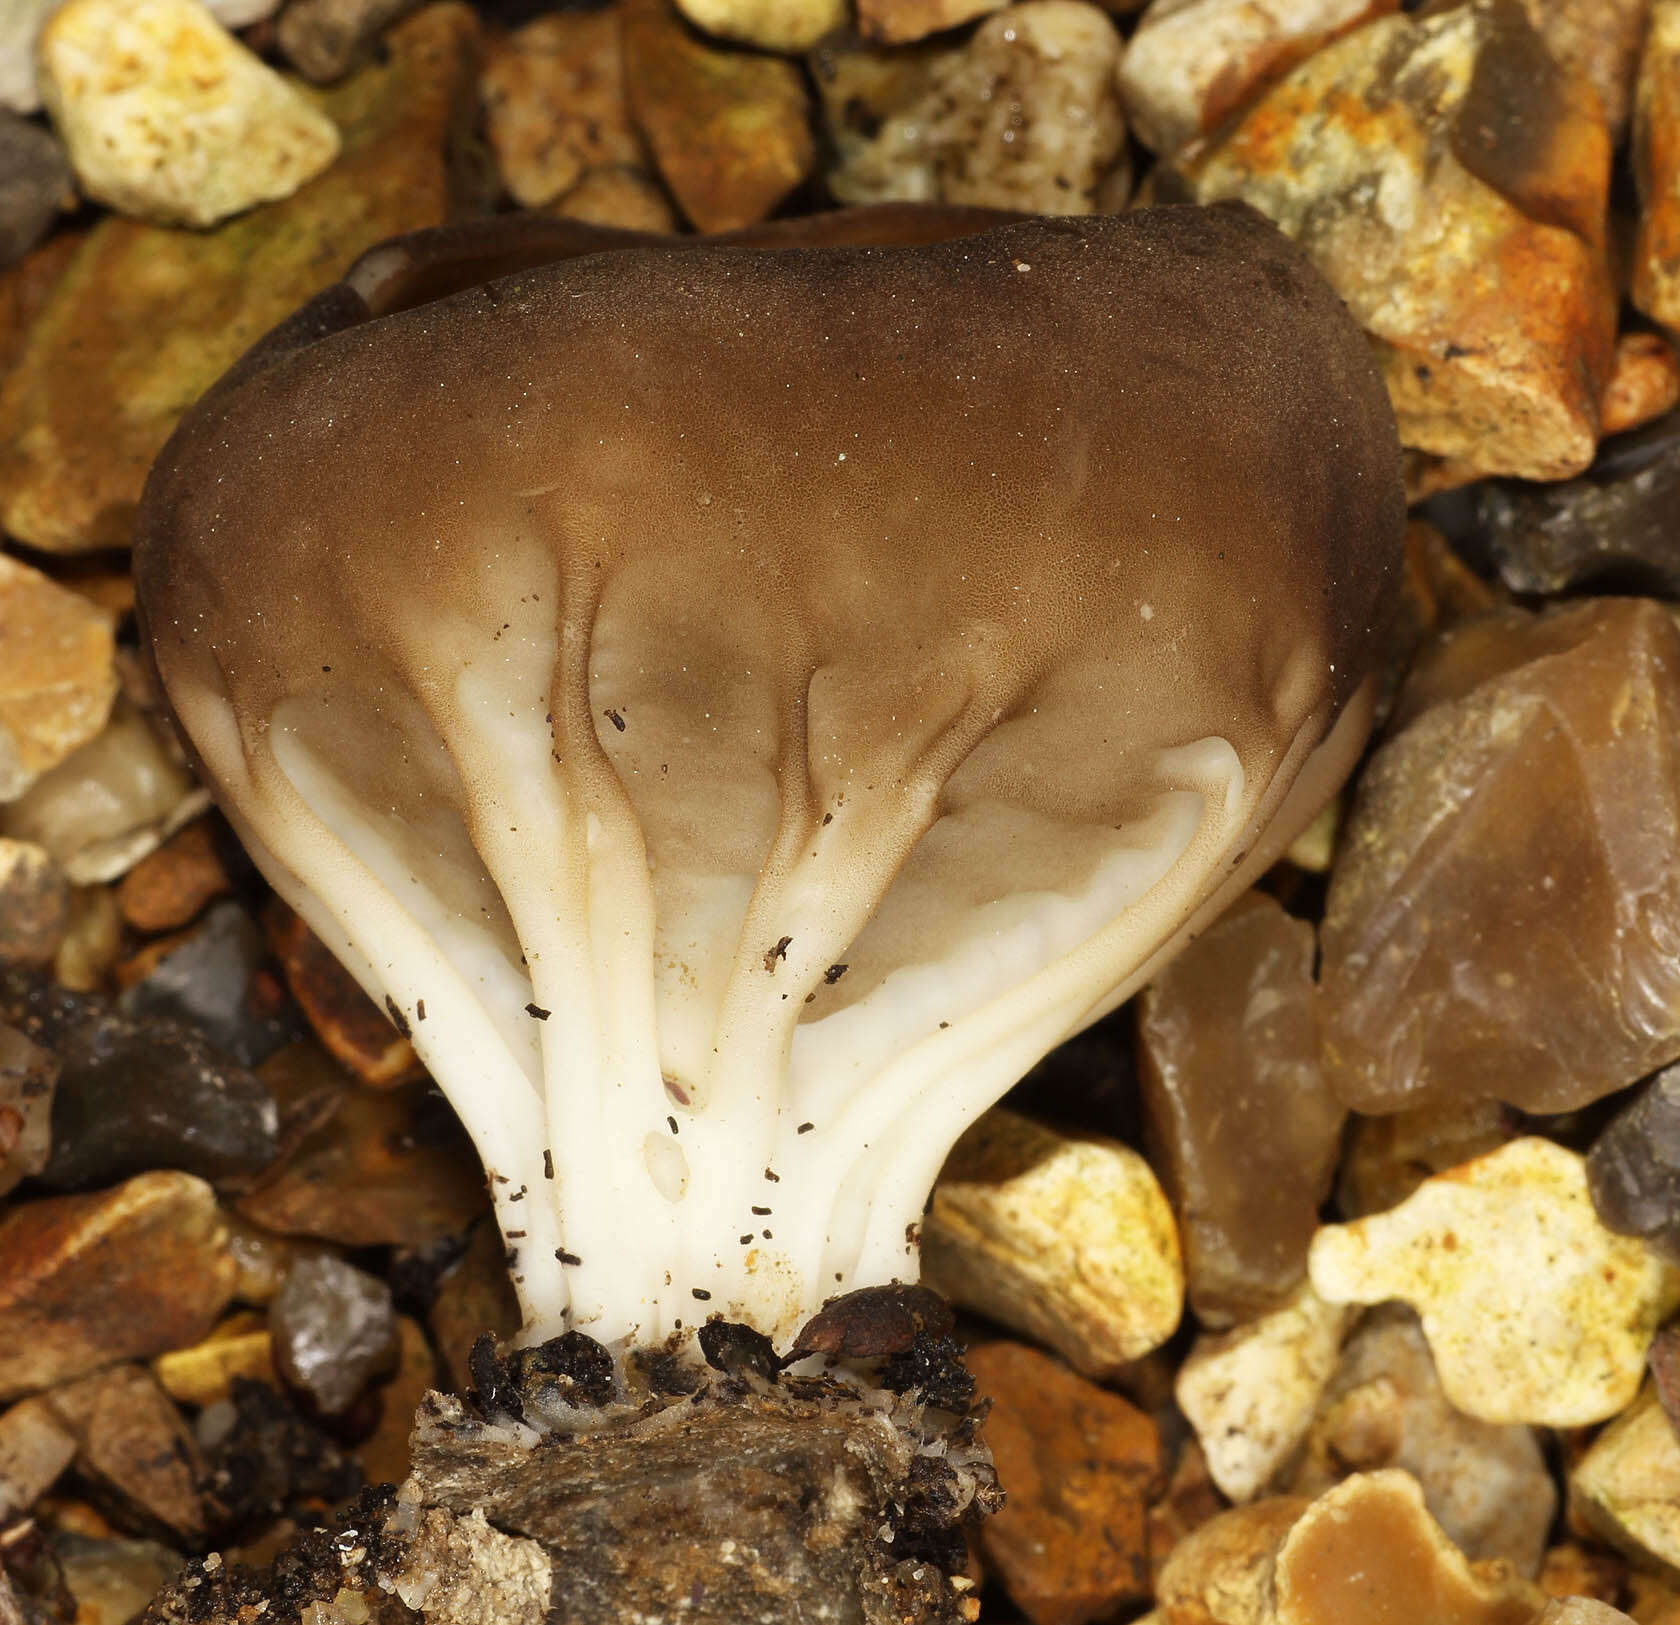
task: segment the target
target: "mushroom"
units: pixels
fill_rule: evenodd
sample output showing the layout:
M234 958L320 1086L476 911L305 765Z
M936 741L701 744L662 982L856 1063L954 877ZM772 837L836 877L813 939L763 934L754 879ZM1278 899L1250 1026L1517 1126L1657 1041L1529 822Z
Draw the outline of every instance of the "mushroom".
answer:
M1388 608L1404 518L1397 441L1386 395L1359 330L1301 255L1255 213L1228 207L1001 224L891 210L853 215L853 237L914 245L761 248L666 244L554 222L432 234L373 251L190 411L151 474L138 522L137 587L156 665L183 732L256 862L412 1040L482 1152L531 1339L571 1329L648 1344L723 1312L783 1341L832 1293L915 1276L917 1221L943 1157L962 1129L1055 1044L1119 1004L1277 855L1350 770L1370 724L1371 666Z

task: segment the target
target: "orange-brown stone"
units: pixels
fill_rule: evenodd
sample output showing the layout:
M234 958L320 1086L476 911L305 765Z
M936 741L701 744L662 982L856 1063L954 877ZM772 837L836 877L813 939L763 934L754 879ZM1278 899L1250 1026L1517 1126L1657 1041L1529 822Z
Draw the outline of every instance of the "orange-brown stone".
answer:
M233 1294L235 1267L212 1187L196 1177L176 1171L142 1174L101 1193L40 1199L15 1207L0 1223L0 1399L69 1380L121 1360L148 1356L203 1338Z
M268 936L290 990L317 1037L335 1059L363 1083L378 1088L392 1088L415 1080L423 1070L411 1043L374 1004L351 975L297 914L276 902L264 913Z
M226 893L230 882L215 849L210 822L200 819L187 826L129 871L117 889L117 902L127 924L146 934L176 930L189 924L210 901Z
M1126 1400L1085 1380L1051 1357L1022 1343L996 1342L971 1349L965 1357L982 1393L995 1401L985 1429L1007 1499L1004 1509L982 1525L980 1537L985 1559L1032 1625L1084 1625L1148 1597L1151 1587L1147 1540L1148 1507L1162 1470L1161 1445L1153 1423Z

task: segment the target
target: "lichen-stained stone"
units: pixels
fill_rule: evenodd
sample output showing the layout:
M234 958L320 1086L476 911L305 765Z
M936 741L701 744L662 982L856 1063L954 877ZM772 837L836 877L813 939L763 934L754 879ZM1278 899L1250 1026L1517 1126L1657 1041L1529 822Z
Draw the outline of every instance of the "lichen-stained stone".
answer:
M978 1537L988 1564L1032 1625L1080 1625L1110 1617L1121 1605L1147 1600L1150 1590L1147 1536L1147 1504L1163 1468L1155 1424L1126 1400L1079 1377L1042 1352L1018 1343L998 1342L972 1348L965 1357L981 1392L994 1400L984 1430L1001 1481L1010 1486L1004 1508L981 1524Z
M1205 1326L1226 1326L1282 1306L1304 1275L1306 1253L1334 1173L1345 1111L1327 1090L1319 1065L1318 991L1313 976L1316 941L1311 924L1290 918L1275 900L1255 892L1201 934L1155 981L1138 1004L1138 1038L1146 1122L1154 1159L1178 1217L1190 1303Z
M1179 1323L1185 1284L1178 1239L1166 1197L1143 1156L1116 1142L1093 1136L1068 1137L998 1107L980 1119L952 1148L920 1230L923 1277L944 1296L1050 1345L1086 1376L1104 1377L1167 1341Z
M0 1399L67 1381L121 1360L148 1356L192 1342L206 1334L234 1291L235 1267L212 1187L192 1175L154 1171L99 1193L41 1199L17 1206L0 1221Z
M1236 112L1261 89L1334 37L1397 8L1398 0L1152 0L1127 45L1118 73L1121 93L1132 130L1153 152L1168 158Z
M601 10L552 12L489 42L480 85L485 111L486 133L506 188L523 208L546 205L571 190L589 169L605 164L643 164L646 152L631 120L626 88L619 8L613 5Z
M1265 1490L1306 1436L1325 1388L1336 1367L1342 1339L1354 1313L1343 1305L1326 1303L1304 1282L1287 1306L1228 1332L1198 1336L1175 1381L1175 1397L1200 1441L1213 1482L1235 1503L1251 1501Z
M1472 0L1448 10L1384 17L1324 47L1274 85L1216 139L1181 154L1159 176L1160 199L1247 200L1301 243L1375 341L1405 446L1471 463L1478 471L1552 480L1577 473L1591 462L1598 434L1598 404L1614 351L1614 313L1604 247L1611 143L1595 94L1585 80L1555 65L1515 0Z
M343 135L340 161L292 196L205 231L158 227L112 217L97 224L53 289L0 396L0 527L37 548L64 553L124 544L146 471L184 409L263 333L341 273L361 251L387 236L450 218L460 200L451 153L469 133L476 113L477 22L466 6L447 2L424 9L389 33L384 57L334 89L321 102Z
M1598 1221L1589 1198L1583 1158L1550 1140L1529 1136L1427 1181L1399 1207L1349 1224L1323 1226L1308 1258L1313 1287L1327 1302L1368 1304L1399 1298L1417 1309L1446 1397L1459 1411L1487 1422L1580 1426L1610 1418L1635 1397L1655 1327L1680 1300L1680 1273L1636 1239L1614 1235Z
M1556 1505L1556 1490L1534 1429L1519 1425L1496 1426L1461 1414L1447 1402L1416 1315L1402 1304L1386 1304L1370 1312L1347 1341L1311 1425L1302 1453L1283 1483L1292 1494L1317 1495L1352 1473L1399 1467L1418 1481L1427 1507L1447 1535L1471 1559L1502 1559L1529 1578L1538 1575Z
M1666 607L1641 599L1598 599L1536 616L1510 609L1453 627L1419 656L1390 721L1395 731L1365 768L1342 841L1321 926L1324 1074L1351 1109L1375 1114L1443 1100L1489 1096L1534 1113L1572 1110L1631 1084L1680 1053L1680 868L1672 859L1680 840L1680 633Z
M1633 157L1643 206L1634 254L1631 296L1638 308L1673 332L1680 332L1680 0L1654 0L1640 66L1634 114Z
M891 51L879 69L845 66L843 51L820 57L817 76L839 159L827 176L832 193L845 204L927 199L1051 214L1082 214L1124 207L1130 186L1125 123L1115 77L1122 44L1112 21L1086 0L1022 0L987 18L966 42L897 60ZM874 80L859 129L853 82Z
M691 223L701 232L719 232L759 222L812 173L816 159L806 90L797 66L779 58L707 43L688 28L668 0L625 0L622 17L625 74L632 114L668 188Z
M1570 1473L1571 1503L1591 1530L1617 1548L1647 1562L1653 1559L1671 1572L1680 1567L1680 1444L1652 1386L1647 1387L1631 1407L1601 1432Z
M84 598L15 559L0 554L0 802L14 801L45 773L94 736L105 723L117 691L112 620Z
M339 132L330 118L218 24L198 0L68 0L45 24L37 44L37 82L84 194L134 218L165 224L208 226L259 203L289 196L334 161L340 149Z
M1633 103L1641 49L1646 33L1652 0L1523 0L1524 8L1554 60L1583 74L1597 93L1615 144L1619 146L1626 133Z

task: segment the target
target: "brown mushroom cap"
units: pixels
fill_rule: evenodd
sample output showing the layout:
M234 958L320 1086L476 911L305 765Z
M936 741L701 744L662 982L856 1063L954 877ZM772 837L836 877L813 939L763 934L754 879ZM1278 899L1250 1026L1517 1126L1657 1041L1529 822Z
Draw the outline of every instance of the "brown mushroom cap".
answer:
M563 1030L525 1035L547 1057L594 1021L593 1054L628 1055L637 1023L653 1026L669 1099L702 1105L786 1068L796 1029L826 1027L861 1078L1041 974L1060 977L1051 1014L974 1041L1030 1059L1092 1015L1285 831L1267 828L1308 759L1366 678L1388 606L1404 515L1393 417L1363 337L1304 257L1256 214L1226 207L1020 223L932 246L761 251L697 246L621 249L529 270L270 351L191 411L153 470L138 522L137 584L158 670L186 733L272 876L370 985L411 1017L426 991L387 927L406 910L507 1028L520 1003L564 1010ZM1175 853L1113 891L1125 950L1090 898L1169 824ZM1350 765L1363 732L1356 718L1317 759L1316 795ZM831 1020L896 1001L873 1038ZM807 1096L836 1111L847 1087L839 1073Z

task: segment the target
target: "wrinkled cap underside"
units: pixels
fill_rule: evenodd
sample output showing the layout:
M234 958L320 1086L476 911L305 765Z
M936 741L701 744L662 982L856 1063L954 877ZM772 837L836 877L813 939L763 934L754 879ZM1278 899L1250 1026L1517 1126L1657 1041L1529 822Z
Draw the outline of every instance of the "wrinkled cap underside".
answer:
M331 335L241 381L188 418L147 489L137 573L158 668L184 728L270 874L374 992L400 1012L498 1174L529 1186L545 1151L560 1166L571 1308L590 1300L576 1210L622 1197L626 1167L677 1235L706 1203L727 1205L734 1256L701 1259L720 1304L741 1302L747 1275L778 1276L792 1298L911 1269L904 1232L951 1137L1048 1047L1107 1005L1241 864L1365 670L1403 519L1392 420L1358 331L1285 240L1244 212L1171 210L1107 220L1025 224L926 249L763 253L693 249L600 255L521 275ZM801 1172L829 1194L773 1232L764 1192ZM719 1165L751 1169L756 1201L714 1191ZM645 1336L679 1314L666 1302L634 1322Z

